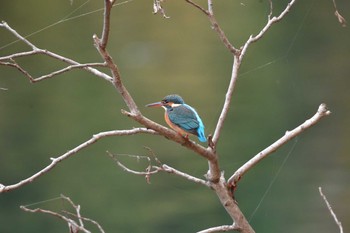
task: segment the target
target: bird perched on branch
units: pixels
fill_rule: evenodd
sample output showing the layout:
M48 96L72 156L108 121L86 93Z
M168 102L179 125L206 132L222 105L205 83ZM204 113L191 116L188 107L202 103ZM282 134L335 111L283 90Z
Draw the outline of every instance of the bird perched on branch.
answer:
M198 137L201 142L206 142L207 140L205 136L204 130L204 126L201 119L195 109L185 103L183 99L179 95L173 94L174 95L169 95L165 97L162 101L153 103L146 105L146 107L163 107L165 110L165 115L164 115L166 123L173 129L187 139L188 139L188 134L192 134Z

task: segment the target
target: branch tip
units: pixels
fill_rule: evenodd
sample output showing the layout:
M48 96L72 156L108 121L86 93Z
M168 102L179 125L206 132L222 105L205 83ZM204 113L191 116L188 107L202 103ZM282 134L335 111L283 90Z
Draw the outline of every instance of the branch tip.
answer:
M319 191L320 195L323 199L327 207L335 222L338 226L340 233L343 233L343 229L342 224L338 219L330 204L327 199L326 195L324 193L323 195L322 189L323 188L319 187Z

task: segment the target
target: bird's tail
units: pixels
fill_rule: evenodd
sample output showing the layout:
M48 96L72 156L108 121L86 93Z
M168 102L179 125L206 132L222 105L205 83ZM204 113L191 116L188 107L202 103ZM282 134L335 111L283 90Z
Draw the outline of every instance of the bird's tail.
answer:
M204 142L208 141L207 140L203 130L198 130L198 137L199 141Z

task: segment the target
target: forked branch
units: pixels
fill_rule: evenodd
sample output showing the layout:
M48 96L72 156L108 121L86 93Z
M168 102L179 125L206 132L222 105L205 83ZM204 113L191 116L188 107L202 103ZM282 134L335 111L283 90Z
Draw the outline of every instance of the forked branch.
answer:
M160 172L164 172L178 176L183 178L189 181L206 186L206 187L210 187L210 186L209 182L199 178L193 176L178 170L168 165L161 163L159 159L157 158L153 152L151 152L152 154L153 159L152 161L152 158L148 156L130 155L125 155L130 157L135 158L138 160L140 159L144 159L148 161L148 165L145 169L145 171L137 171L130 168L125 165L118 159L119 155L114 155L109 152L106 153L115 161L117 165L125 171L132 174L137 175L144 176L147 182L150 183L150 178L151 176ZM153 165L152 162L154 160L157 164L158 165Z
M61 198L66 201L73 207L76 212L76 214L71 213L67 211L61 211L65 214L61 214L57 212L49 210L41 209L42 208L29 209L28 206L20 206L21 209L27 212L34 213L42 213L50 215L58 218L64 221L68 224L69 232L76 233L80 231L87 233L91 233L91 231L87 230L85 226L84 225L84 221L89 222L93 224L98 228L101 233L105 233L105 232L99 223L91 219L84 217L81 216L80 209L80 205L78 205L74 204L72 200L68 197L61 195ZM65 215L70 215L75 217L77 219L76 220L71 218Z
M103 63L90 63L82 64L74 60L52 52L44 49L40 49L8 25L6 22L2 21L0 24L0 27L4 28L12 34L21 41L29 46L32 49L29 51L20 52L5 56L0 57L0 65L16 67L14 68L18 69L22 73L32 82L36 82L44 80L58 75L73 69L79 68L88 72L109 82L113 81L111 77L93 67L93 66L97 67L101 67L106 65ZM67 67L40 77L36 78L32 77L28 72L15 62L15 59L21 57L27 57L35 55L39 55L37 54L42 54L69 65Z

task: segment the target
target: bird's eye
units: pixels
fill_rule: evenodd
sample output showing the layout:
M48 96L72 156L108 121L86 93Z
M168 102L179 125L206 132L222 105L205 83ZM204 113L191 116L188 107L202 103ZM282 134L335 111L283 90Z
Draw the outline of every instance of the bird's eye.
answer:
M167 100L163 100L161 101L163 104L167 104L169 102Z

